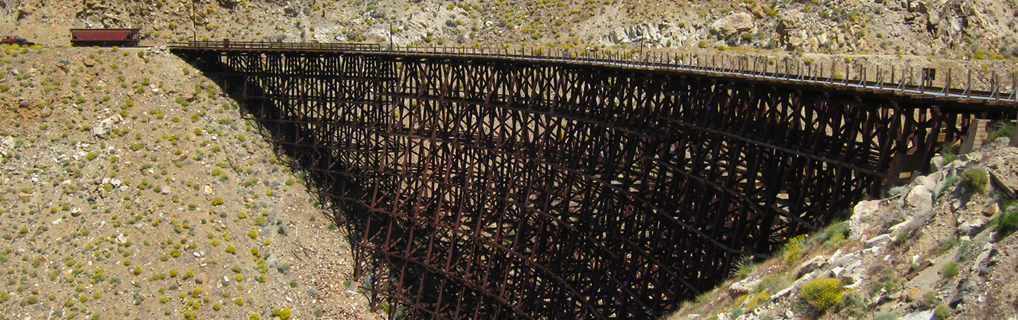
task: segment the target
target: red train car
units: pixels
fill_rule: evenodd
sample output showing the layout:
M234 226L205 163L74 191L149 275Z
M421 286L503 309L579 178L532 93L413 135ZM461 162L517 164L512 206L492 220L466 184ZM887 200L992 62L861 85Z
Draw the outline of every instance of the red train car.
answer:
M126 47L133 46L137 46L140 40L140 29L71 29L72 37L71 44L74 46L122 46Z

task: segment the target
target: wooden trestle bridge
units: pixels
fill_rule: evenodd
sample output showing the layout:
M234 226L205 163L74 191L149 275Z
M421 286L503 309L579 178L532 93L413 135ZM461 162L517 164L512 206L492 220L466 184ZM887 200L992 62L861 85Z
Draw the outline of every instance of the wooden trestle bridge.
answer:
M384 50L375 45L229 42L177 43L170 48L215 78L266 131L299 170L307 170L312 185L350 234L358 264L355 273L376 304L387 303L392 317L451 319L574 319L647 318L663 314L726 277L734 261L744 256L763 257L791 236L818 229L835 214L867 194L877 195L889 185L902 184L899 173L926 170L939 145L962 138L973 115L1013 114L1017 109L1013 78L980 91L948 75L935 82L917 70L883 70L850 65L830 66L684 55L627 61L600 56L454 48Z

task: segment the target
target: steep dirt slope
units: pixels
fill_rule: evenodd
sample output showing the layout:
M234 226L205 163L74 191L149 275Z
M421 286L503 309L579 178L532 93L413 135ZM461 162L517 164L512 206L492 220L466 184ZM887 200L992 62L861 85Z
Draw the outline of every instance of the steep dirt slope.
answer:
M366 299L353 284L349 246L339 228L329 222L303 184L302 176L293 174L262 137L255 122L244 119L235 101L222 97L219 88L193 68L165 51L136 49L23 48L0 46L0 64L5 72L0 83L0 231L3 240L0 255L0 318L45 319L52 317L102 319L217 318L232 319L288 313L294 318L377 318L366 307Z

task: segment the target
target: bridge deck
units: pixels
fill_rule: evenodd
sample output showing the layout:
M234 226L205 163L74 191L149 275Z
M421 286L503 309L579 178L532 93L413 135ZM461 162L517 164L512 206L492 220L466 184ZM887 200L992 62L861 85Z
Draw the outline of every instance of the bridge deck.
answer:
M211 41L176 42L168 47L172 50L202 52L253 52L336 53L381 55L404 59L506 60L516 62L532 62L536 64L555 64L637 70L645 72L678 74L750 83L760 83L850 93L861 98L869 96L894 97L899 101L940 106L978 112L995 111L1012 113L1018 111L1018 96L1016 92L1018 73L1011 74L1010 85L1004 83L993 73L989 76L990 84L984 88L978 88L972 82L973 71L968 71L966 83L953 82L951 69L947 74L947 78L937 81L925 79L926 73L919 69L889 70L857 64L812 65L804 61L783 60L772 65L758 58L737 58L691 54L647 57L644 61L620 59L616 54L608 56L597 53L577 53L556 50L554 54L544 54L541 50L513 52L507 50L484 48L432 47L413 47L385 49L376 44L346 43L290 43Z

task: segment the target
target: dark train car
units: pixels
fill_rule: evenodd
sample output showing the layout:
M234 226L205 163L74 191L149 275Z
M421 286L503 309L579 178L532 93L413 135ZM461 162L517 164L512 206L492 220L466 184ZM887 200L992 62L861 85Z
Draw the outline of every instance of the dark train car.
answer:
M122 46L126 47L133 46L137 46L140 40L140 29L71 29L72 37L71 44L74 46Z

